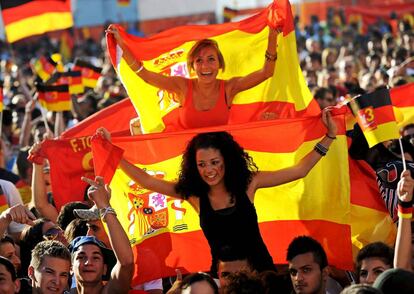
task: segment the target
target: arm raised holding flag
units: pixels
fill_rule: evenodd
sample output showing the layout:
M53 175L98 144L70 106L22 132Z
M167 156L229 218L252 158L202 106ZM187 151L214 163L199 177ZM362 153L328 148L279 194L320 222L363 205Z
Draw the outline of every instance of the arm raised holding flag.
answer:
M217 78L218 73L225 70L225 62L222 54L216 41L212 39L206 39L200 40L189 50L187 58L187 68L189 72L195 72L196 78L192 79L179 76L168 76L148 70L145 68L142 60L137 60L122 37L120 32L120 28L116 25L109 25L107 33L111 34L121 48L123 53L123 57L130 69L147 83L159 88L175 94L178 102L182 108L179 114L179 118L181 123L184 128L195 128L227 124L229 116L229 111L235 96L239 93L256 86L273 76L277 57L277 37L280 32L280 27L269 26L268 43L267 49L264 53L265 61L262 68L244 76L237 77L233 77L227 80L221 80Z
M238 252L241 250L251 258L253 266L257 271L273 270L273 261L263 241L258 227L257 216L254 206L254 197L257 189L275 186L299 179L305 176L326 153L337 133L337 127L330 114L329 109L324 109L322 119L327 129L327 135L296 165L285 169L273 171L259 171L251 156L226 132L218 132L202 133L193 137L185 148L177 181L166 181L148 174L142 169L122 158L119 167L135 182L145 189L189 201L199 215L201 227L210 247L213 258L211 272L216 272L217 259L220 255L221 250L226 246ZM101 128L96 132L110 141L110 134L106 130Z

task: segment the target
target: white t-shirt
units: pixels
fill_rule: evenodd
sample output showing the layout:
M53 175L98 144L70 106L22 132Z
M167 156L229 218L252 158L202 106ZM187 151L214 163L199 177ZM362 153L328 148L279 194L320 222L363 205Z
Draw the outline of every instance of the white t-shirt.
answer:
M17 189L14 184L8 181L1 179L0 180L0 185L6 198L7 203L9 207L15 206L15 205L19 204L23 204L19 191ZM8 228L8 232L11 233L18 233L22 232L25 226L24 224L20 224L15 222L11 222Z

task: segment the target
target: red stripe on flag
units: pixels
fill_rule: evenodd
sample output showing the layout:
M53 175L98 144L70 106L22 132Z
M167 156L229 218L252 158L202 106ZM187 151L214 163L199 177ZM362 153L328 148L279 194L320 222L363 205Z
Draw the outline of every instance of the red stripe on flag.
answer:
M133 54L142 60L150 60L187 42L193 40L196 35L198 40L209 38L230 32L235 30L239 30L247 33L256 34L263 30L267 25L268 10L264 8L261 12L250 18L237 22L233 22L208 26L208 30L203 26L190 25L172 28L151 37L143 38L127 35L123 28L119 26L121 38L125 41L126 45L133 42L139 41L140 42L129 48ZM283 30L285 36L294 31L294 27L290 4L288 0L281 0L276 3L277 13L280 18L285 20ZM112 64L116 67L116 43L111 34L107 34L107 42ZM165 39L172 35L175 36L174 40L165 45Z
M154 236L133 247L135 259L135 270L132 285L135 285L161 277L176 276L175 269L178 262L181 266L180 269L185 273L209 270L211 261L209 246L201 230L185 233L166 233ZM286 221L274 221L259 224L264 241L276 264L286 264L286 251L289 244L293 238L302 235L309 235L318 240L324 248L328 256L329 263L339 268L351 270L353 267L353 262L350 227L347 225L343 225L321 220L311 220L305 221L290 220ZM342 254L337 254L339 250Z
M380 211L387 212L386 208L379 192L379 189L375 179L376 179L375 173L365 161L354 160L349 157L349 174L353 176L350 177L350 184L351 192L350 196L352 204L358 205L366 207Z
M260 152L285 153L295 151L306 141L310 141L315 140L325 135L326 131L326 127L322 124L319 117L301 119L265 121L248 123L248 124L225 126L214 127L177 132L176 134L188 134L183 136L176 136L172 146L170 138L163 133L142 135L138 137L113 137L112 142L117 146L125 150L125 155L128 160L137 161L142 164L151 164L171 158L182 154L188 142L196 133L201 132L221 131L226 130L230 131L240 145L247 150L252 150ZM133 151L126 147L132 140L138 146L136 150L141 150L139 154L134 154ZM335 117L338 121L338 135L344 134L345 130L343 124L339 123L342 116ZM240 134L245 133L247 129L251 130L248 137ZM143 153L145 150L156 150L156 152ZM314 126L312 128L304 127L310 125ZM269 138L263 141L262 138ZM309 131L303 131L304 129Z
M390 90L390 94L392 102L393 105L399 107L410 107L414 106L414 83L410 83Z

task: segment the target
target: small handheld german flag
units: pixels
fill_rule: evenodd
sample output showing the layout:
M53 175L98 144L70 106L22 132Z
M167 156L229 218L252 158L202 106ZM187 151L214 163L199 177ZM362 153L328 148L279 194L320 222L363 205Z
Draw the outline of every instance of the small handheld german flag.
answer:
M57 73L56 74L57 80L55 84L56 85L68 85L69 87L69 93L72 94L80 94L84 92L84 86L82 82L82 78L81 71L67 71L69 72Z
M367 140L369 147L373 147L377 144L385 141L399 138L398 128L394 113L389 91L388 89L382 89L371 93L362 95L352 100L350 104L353 113Z
M42 56L34 62L33 67L34 72L41 78L43 82L47 81L57 69L58 65L58 61L54 60L51 56Z
M83 60L77 59L75 62L74 66L71 71L81 71L82 78L82 82L85 87L94 88L95 88L97 82L101 75L102 68L98 67L95 66L90 63Z
M50 111L64 111L71 110L72 104L69 92L69 85L49 85L37 84L36 86L38 93L38 98L40 105Z

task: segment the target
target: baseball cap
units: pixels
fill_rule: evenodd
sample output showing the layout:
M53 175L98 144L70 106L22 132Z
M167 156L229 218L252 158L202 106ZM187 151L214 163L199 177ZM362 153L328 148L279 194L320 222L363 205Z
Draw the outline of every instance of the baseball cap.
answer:
M91 207L93 208L87 209L74 209L73 213L75 216L76 217L83 220L91 220L91 221L100 219L99 209L95 206Z
M92 236L78 236L80 237L76 237L71 243L70 242L69 249L72 255L73 254L78 250L80 246L88 244L96 245L97 246L101 249L102 255L103 255L105 264L110 264L114 261L115 257L115 256L112 250L106 247L103 242L99 241L96 237Z

